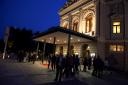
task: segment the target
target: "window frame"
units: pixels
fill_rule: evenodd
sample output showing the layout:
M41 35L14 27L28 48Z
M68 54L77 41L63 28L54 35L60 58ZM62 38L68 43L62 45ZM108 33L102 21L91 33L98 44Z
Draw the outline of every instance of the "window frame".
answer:
M119 20L114 20L112 23L112 33L115 34L120 34L121 32L121 21Z
M78 32L79 24L79 22L78 21L74 21L73 24L72 30Z
M110 51L113 52L124 52L124 45L117 44L113 44L109 46Z
M90 14L85 18L85 25L86 23L85 29L85 33L88 33L92 31L92 27L93 23L92 20L93 22L93 16L94 15Z

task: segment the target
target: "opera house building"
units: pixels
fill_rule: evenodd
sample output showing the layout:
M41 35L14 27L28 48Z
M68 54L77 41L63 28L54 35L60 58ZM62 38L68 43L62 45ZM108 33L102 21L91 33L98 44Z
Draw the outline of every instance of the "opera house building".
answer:
M61 53L64 55L70 55L75 54L80 56L81 57L91 56L92 57L99 55L104 61L105 57L111 56L112 61L114 59L116 60L116 64L113 65L113 67L119 70L123 70L128 71L128 10L128 0L67 0L64 5L60 10L59 12L60 18L60 26L51 28L46 31L39 34L34 37L34 40L42 42L51 43L55 44L56 46L55 50L55 54L59 54Z

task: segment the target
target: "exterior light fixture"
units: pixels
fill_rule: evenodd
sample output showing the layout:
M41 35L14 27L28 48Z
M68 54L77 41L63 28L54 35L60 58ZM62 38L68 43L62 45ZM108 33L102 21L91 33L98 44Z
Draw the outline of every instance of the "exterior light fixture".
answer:
M90 49L90 46L88 46L88 49Z
M55 53L58 54L58 52Z
M50 37L49 39L51 40L53 38Z

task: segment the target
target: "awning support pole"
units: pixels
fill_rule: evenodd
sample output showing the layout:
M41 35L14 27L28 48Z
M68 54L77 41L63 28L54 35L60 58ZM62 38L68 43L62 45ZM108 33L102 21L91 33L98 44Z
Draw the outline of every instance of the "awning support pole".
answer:
M43 60L45 56L45 52L46 44L46 40L44 40L43 52L42 60L42 64L43 64Z
M70 47L71 49L70 43L71 45L71 34L68 34L68 45L67 52L67 56L70 56L71 54L71 50Z
M56 41L56 37L55 36L53 41L54 47L54 53L53 53L55 56L56 48L56 43L55 45Z

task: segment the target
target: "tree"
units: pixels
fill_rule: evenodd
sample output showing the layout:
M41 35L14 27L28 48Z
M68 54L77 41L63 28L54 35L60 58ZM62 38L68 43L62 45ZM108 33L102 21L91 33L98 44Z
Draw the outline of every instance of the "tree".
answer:
M21 29L12 27L10 27L10 34L8 40L8 50L11 51L16 52L22 50L26 51L30 51L34 49L35 47L36 49L35 45L36 46L35 44L37 43L33 41L32 38L33 35L32 30L29 30L25 28Z
M3 52L4 48L4 40L2 39L0 39L0 51Z

